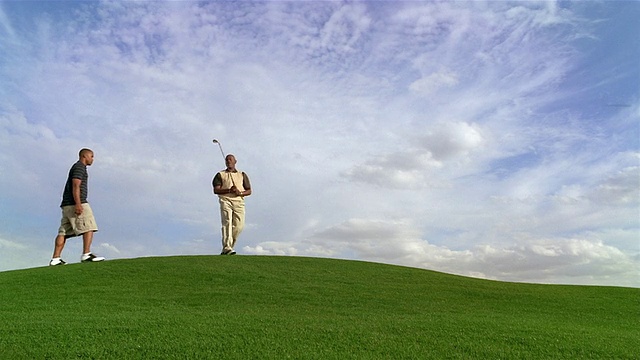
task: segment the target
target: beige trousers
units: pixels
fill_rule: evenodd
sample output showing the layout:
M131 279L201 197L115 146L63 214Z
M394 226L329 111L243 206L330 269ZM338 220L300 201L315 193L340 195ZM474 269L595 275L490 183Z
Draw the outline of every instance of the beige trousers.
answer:
M245 218L245 205L243 197L225 197L221 196L219 199L222 228L222 243L223 251L233 250L238 237L244 228Z

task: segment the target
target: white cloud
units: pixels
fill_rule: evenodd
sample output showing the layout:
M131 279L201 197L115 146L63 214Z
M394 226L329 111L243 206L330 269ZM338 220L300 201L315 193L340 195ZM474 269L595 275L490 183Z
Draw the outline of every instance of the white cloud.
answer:
M351 219L343 223L318 231L297 244L289 243L285 252L279 243L261 243L254 248L245 248L249 253L271 255L335 256L339 254L349 254L349 258L355 258L429 269L483 278L531 282L562 282L584 284L607 284L613 276L621 279L620 285L636 287L640 285L638 262L618 248L604 244L602 240L590 236L578 238L524 238L520 235L512 234L504 241L505 245L479 244L467 249L454 250L451 245L435 245L422 238L416 227L407 221L398 221Z
M46 266L49 258L53 249L53 237L51 237L50 247L41 247L41 240L25 237L12 236L8 234L2 234L0 238L0 271L28 268L42 266ZM8 219L7 215L2 218Z
M600 183L595 186L587 196L593 201L598 204L616 204L632 206L636 208L640 207L640 166L632 166L620 170L616 173L609 176Z
M354 166L343 174L346 178L354 181L373 184L380 186L401 189L414 189L440 187L450 187L448 181L442 179L440 173L458 167L462 164L468 164L473 153L480 150L484 140L477 125L461 122L437 123L423 135L417 135L407 140L414 143L415 148L401 152L389 154L384 154L368 160L363 164Z
M110 253L119 254L121 253L119 249L116 247L108 243L101 243L97 246L102 250L110 252Z
M0 248L4 248L6 250L10 249L17 250L24 250L28 248L28 247L22 244L3 239L0 238Z
M8 37L13 37L15 36L15 32L12 25L10 20L7 16L3 9L2 4L0 4L0 28L1 32L5 33L10 36Z
M418 150L415 150L411 153L399 153L383 155L378 158L369 160L365 163L361 165L357 165L345 172L344 176L348 179L358 182L373 184L384 187L400 189L417 189L435 185L435 183L429 179L427 171L441 167L441 163L432 158L432 153Z
M420 145L429 151L435 159L442 160L446 160L454 157L467 155L471 152L478 151L483 142L483 138L477 125L463 122L448 122L437 125L432 131L430 131L419 139Z
M437 91L443 87L452 87L458 84L458 78L456 74L452 72L448 71L441 71L439 72L430 74L427 76L415 81L409 86L410 90L414 91L423 95L427 96Z
M351 52L355 50L355 46L361 37L369 28L371 20L366 13L364 4L355 3L353 4L346 4L335 11L324 25L320 31L320 42L323 47L340 52L346 51Z

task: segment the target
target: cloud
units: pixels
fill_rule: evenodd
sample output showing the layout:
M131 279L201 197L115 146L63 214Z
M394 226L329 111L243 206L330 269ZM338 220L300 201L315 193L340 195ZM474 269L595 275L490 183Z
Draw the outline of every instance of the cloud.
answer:
M410 84L409 89L413 91L421 94L427 96L437 91L441 88L446 87L452 87L458 84L458 79L456 74L452 72L448 71L442 71L430 74L426 77L417 80Z
M51 237L51 247L44 248L41 246L41 239L37 239L25 237L23 233L21 237L3 233L0 237L0 271L9 270L21 269L47 265L47 263L53 249L53 237ZM9 219L10 217L3 214L3 219ZM4 231L8 226L2 226Z
M424 173L430 168L437 168L443 165L432 158L431 153L422 151L415 151L412 153L399 153L384 155L378 158L369 160L364 164L355 166L342 174L344 177L352 181L373 184L384 187L399 189L417 189L434 185L428 180L428 176Z
M558 279L568 283L591 284L607 284L611 278L625 279L619 284L638 287L638 264L634 259L616 247L605 245L602 240L591 236L575 238L527 238L513 233L511 239L504 239L507 245L479 244L468 249L454 249L452 245L435 245L422 238L416 226L409 221L351 219L343 223L317 231L298 244L289 243L284 251L279 243L261 243L255 247L246 247L245 251L253 254L280 255L335 256L339 254L349 254L349 258L363 259L416 267L482 278L545 283L554 282Z
M415 189L448 186L446 181L437 174L444 168L454 167L461 163L468 163L471 155L482 147L483 139L480 131L476 125L460 122L447 122L434 125L425 135L420 135L409 138L409 142L415 143L414 147L404 152L398 152L391 154L385 154L373 159L368 160L363 164L355 166L343 173L344 177L350 180L398 189Z
M3 8L3 4L0 4L0 32L6 33L10 38L16 37L15 36L15 32L11 23L11 21L7 15Z
M471 124L464 122L447 122L438 125L433 129L419 139L421 146L432 154L435 159L442 160L446 160L454 157L465 156L474 151L477 151L483 142L483 138L477 125Z
M477 252L478 261L476 265L479 271L489 274L495 278L511 280L522 279L527 279L532 282L550 282L550 279L562 279L566 283L594 284L606 284L612 276L624 279L624 286L638 286L638 268L632 257L624 254L621 250L598 241L576 238L556 238L554 239L537 239L529 240L524 244L502 249L487 247L479 248Z
M23 250L28 248L27 246L7 240L3 239L0 239L0 247L5 249L6 250L10 249L17 250Z
M363 4L355 3L353 4L345 4L335 11L324 25L320 31L320 44L325 48L339 52L353 52L358 41L367 31L372 21L366 13L366 9Z
M119 249L116 247L108 243L101 243L97 246L104 251L111 252L109 253L119 254L121 253Z
M596 185L588 195L588 198L598 204L606 204L613 205L615 204L626 205L637 208L640 206L640 167L636 166L621 169L616 173L609 176L600 183Z

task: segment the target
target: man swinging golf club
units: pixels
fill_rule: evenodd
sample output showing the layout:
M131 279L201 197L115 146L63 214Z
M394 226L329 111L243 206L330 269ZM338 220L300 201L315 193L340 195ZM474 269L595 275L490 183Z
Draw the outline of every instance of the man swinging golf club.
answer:
M230 154L225 156L220 143L214 139L213 142L218 144L225 161L226 169L219 172L215 175L212 182L214 194L218 195L219 200L222 229L222 250L221 255L235 255L236 253L234 249L237 239L243 229L245 220L245 208L244 197L252 194L251 186L247 174L236 169L236 159L234 155Z

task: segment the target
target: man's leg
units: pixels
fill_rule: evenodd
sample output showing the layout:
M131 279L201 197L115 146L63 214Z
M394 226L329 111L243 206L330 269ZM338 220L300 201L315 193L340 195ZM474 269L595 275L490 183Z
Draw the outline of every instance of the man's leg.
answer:
M245 210L244 201L240 200L235 202L234 203L232 223L232 247L234 247L238 238L242 231L244 227L245 219Z
M83 240L83 254L81 257L81 262L98 262L106 260L101 256L97 256L91 252L91 247L93 236L94 231L89 231L82 234Z
M82 234L83 242L83 254L87 254L91 252L91 246L93 238L93 231L89 231Z
M55 239L54 248L54 250L52 258L58 258L60 257L66 242L66 239L64 235L57 235Z
M219 202L220 204L220 211L222 227L221 226L222 238L222 242L223 252L231 251L233 249L232 226L232 218L233 210L230 203L229 199L220 198Z
M54 246L53 259L60 258L63 250L66 243L67 235L72 234L73 232L73 226L71 223L70 217L74 216L73 211L74 211L73 207L66 206L61 209L61 219L60 226L58 230L58 234L55 239Z
M94 232L99 230L98 229L92 210L88 203L82 204L83 210L82 214L76 218L75 227L75 232L82 235L83 241L83 253L81 257L81 262L97 262L105 260L105 258L101 256L97 256L91 252L91 248Z

